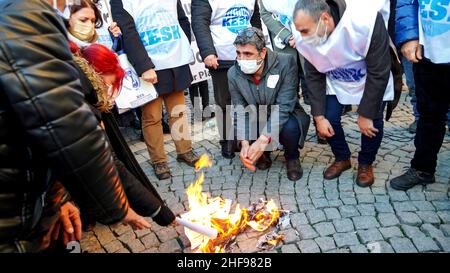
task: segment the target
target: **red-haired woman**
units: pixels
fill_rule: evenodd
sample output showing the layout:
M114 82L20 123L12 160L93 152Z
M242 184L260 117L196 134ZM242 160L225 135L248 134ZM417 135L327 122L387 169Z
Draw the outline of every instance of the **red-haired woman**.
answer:
M120 67L116 54L101 44L93 44L81 49L74 43L70 42L71 49L73 53L74 60L80 70L80 77L86 100L89 104L105 130L113 151L116 167L120 175L125 192L133 209L141 215L151 217L158 224L164 226L171 224L175 219L175 217L171 210L166 206L140 167L129 148L120 131L114 116L110 111L114 106L114 99L120 89L124 75L124 70Z

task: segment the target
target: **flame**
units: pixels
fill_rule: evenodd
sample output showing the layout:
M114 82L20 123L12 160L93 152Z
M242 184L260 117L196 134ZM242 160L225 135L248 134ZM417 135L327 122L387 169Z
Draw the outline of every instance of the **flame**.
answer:
M245 230L248 226L259 232L267 230L271 226L275 224L280 215L278 208L273 200L268 201L262 209L252 215L237 203L234 213L230 213L231 207L231 200L225 200L220 197L211 198L208 194L203 192L202 185L204 181L204 173L202 172L196 182L189 185L186 191L189 204L189 212L182 216L190 221L203 225L207 227L212 227L218 231L218 237L214 240L185 228L185 232L191 242L191 248L200 252L207 253L224 253L227 245L236 238L237 235ZM204 168L212 166L212 162L206 154L201 156L195 166L197 172ZM270 244L278 244L279 240L271 240Z

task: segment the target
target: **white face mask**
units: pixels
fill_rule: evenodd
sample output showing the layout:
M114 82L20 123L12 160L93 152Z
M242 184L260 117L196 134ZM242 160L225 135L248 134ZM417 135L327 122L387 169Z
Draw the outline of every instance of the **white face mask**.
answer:
M263 61L261 59L261 63L260 61L259 65L257 60L237 60L242 72L246 74L254 74L259 70L261 66Z
M312 46L318 46L323 44L327 41L328 37L327 30L327 25L325 25L325 28L324 35L320 37L318 34L319 29L321 24L323 23L322 19L319 19L319 20L315 33L309 36L303 38L303 41L308 44Z

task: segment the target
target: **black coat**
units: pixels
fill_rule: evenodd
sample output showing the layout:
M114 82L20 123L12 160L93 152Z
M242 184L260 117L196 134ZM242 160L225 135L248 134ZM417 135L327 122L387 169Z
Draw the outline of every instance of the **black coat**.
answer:
M118 113L116 107L109 113L100 112L95 106L98 102L97 96L93 86L87 77L81 70L79 66L77 66L82 87L85 98L99 122L103 122L107 138L110 144L114 159L114 163L119 173L121 182L131 207L140 215L148 217L153 217L153 220L160 225L166 226L172 222L176 218L171 211L164 203L157 191L143 171L129 147L120 130L114 113ZM89 213L90 208L83 208Z
M72 58L68 46L65 27L62 21L49 4L40 0L20 1L6 0L0 2L0 102L0 193L0 252L11 251L37 251L43 246L39 244L30 244L29 236L43 214L42 204L43 198L56 179L83 205L91 208L99 221L105 224L115 223L123 219L128 210L128 204L102 130L98 126L98 122L85 102ZM48 229L53 225L54 220L46 223Z
M192 0L191 12L192 22L192 27L200 52L202 59L204 59L210 55L217 55L210 29L211 21L212 9L210 5L208 0ZM262 29L258 1L255 1L254 12L250 22L252 26L257 28ZM219 69L223 68L227 69L234 65L234 61L219 61Z

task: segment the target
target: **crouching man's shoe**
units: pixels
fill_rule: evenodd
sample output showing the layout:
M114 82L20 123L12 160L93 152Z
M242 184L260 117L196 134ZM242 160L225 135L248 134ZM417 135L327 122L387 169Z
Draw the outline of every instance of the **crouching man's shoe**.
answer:
M430 184L435 182L435 178L433 174L431 174L419 171L413 168L409 168L407 172L402 175L391 180L390 184L393 189L405 191L417 185L425 185Z
M270 152L264 152L260 158L258 160L255 165L259 170L266 170L270 168L272 164L272 161L270 157Z
M295 181L300 180L303 174L303 169L302 169L300 161L298 159L296 160L289 160L286 162L287 174L288 179L292 181Z
M178 154L177 157L177 161L179 162L183 162L190 166L190 167L194 167L196 162L197 162L199 158L193 151L189 151L189 152L182 154Z
M155 173L155 174L159 180L162 180L169 179L171 176L169 168L166 162L161 162L163 163L155 163L153 166Z
M361 187L370 187L374 182L374 178L373 169L372 165L368 165L360 164L358 167L358 171L356 180L356 184Z
M221 153L224 158L228 159L232 159L235 157L235 153L234 146L235 145L234 141L227 140L225 141L221 141Z
M342 173L343 172L351 168L351 162L349 158L348 160L336 161L325 170L323 175L325 179L330 180L334 179L340 176Z

